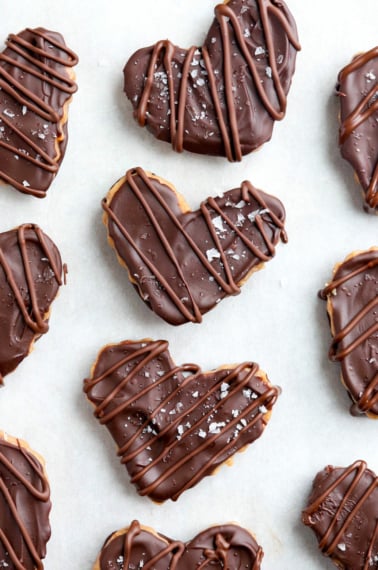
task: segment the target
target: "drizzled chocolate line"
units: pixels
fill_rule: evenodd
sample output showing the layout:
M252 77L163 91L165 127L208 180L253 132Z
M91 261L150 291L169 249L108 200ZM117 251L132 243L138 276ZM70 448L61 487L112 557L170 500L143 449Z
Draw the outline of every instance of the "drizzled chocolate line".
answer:
M346 385L356 405L351 410L378 415L378 365L375 358L378 353L378 343L377 339L378 323L373 317L378 303L378 297L376 285L378 281L378 250L373 249L353 255L337 266L332 280L319 294L320 298L328 300L328 308L333 330L333 338L329 351L329 359L343 363L343 377ZM372 370L367 370L363 366L364 361L371 366ZM367 344L373 351L371 355L367 354Z
M137 484L139 495L147 495L159 501L169 498L176 500L182 492L194 485L239 449L258 438L267 422L266 415L272 408L280 391L262 380L257 364L247 362L231 368L204 373L194 364L175 366L170 358L166 341L142 341L137 343L126 342L103 349L97 361L91 378L85 380L84 389L89 399L95 406L95 416L108 427L119 447L118 454L130 473L132 483ZM137 422L131 418L139 409ZM146 452L150 459L145 461Z
M65 46L62 36L41 28L27 29L17 35L11 34L6 42L7 49L0 54L0 87L3 94L0 102L1 108L0 122L8 128L7 134L0 135L0 178L22 192L39 197L44 197L50 182L57 172L65 150L64 140L67 136L65 125L66 119L64 106L78 89L72 75L68 70L79 62L75 53ZM15 156L18 160L21 173L24 167L30 175L30 165L41 171L41 179L37 181L41 187L33 186L15 172L9 170L9 160ZM32 115L49 122L47 126L54 132L52 139L52 148L47 151L44 141L46 136L42 132L38 138L34 136L38 129L37 122L28 118ZM27 146L24 150L19 147L21 141ZM52 48L56 49L61 56L55 54Z
M94 570L106 570L118 561L123 568L136 567L142 567L147 570L184 570L190 568L196 568L200 570L213 566L231 570L259 570L263 556L263 551L254 538L249 532L235 524L228 524L211 527L202 532L192 540L185 543L173 540L141 525L138 521L133 521L130 527L114 533L107 539L94 566Z
M217 5L215 9L215 22L212 27L218 26L220 35L221 53L216 53L211 45L211 40L207 39L203 47L192 46L189 50L181 50L167 40L157 42L152 49L149 62L146 66L146 76L140 96L137 101L130 97L128 82L134 80L131 76L133 69L125 68L125 91L135 106L134 115L140 126L145 126L155 111L151 104L151 96L155 83L155 71L161 64L167 78L169 117L169 132L166 137L171 141L174 150L181 153L184 149L187 132L184 127L188 104L195 95L189 85L191 74L191 66L196 56L203 61L204 87L209 93L214 119L217 123L223 147L223 154L231 161L240 161L246 152L240 139L240 118L237 112L239 86L235 86L235 73L240 73L241 63L235 64L233 50L236 44L245 67L245 84L251 81L253 86L248 93L248 104L254 109L256 96L263 108L272 121L281 120L285 114L287 102L287 94L290 84L285 76L282 80L277 62L275 27L280 28L279 32L285 34L288 45L285 57L295 57L295 51L300 49L296 34L295 25L281 2L273 0L256 0L248 4L241 2L233 2ZM262 73L255 61L257 48L249 43L245 34L245 28L249 33L247 14L256 9L258 21L255 25L261 25L264 47L260 46L267 59L267 66ZM175 77L174 62L178 52L185 55L180 76ZM222 88L218 85L218 71L215 67L218 58L223 59ZM269 77L272 83L273 89L267 86L268 80L265 69L269 69ZM197 152L206 152L206 142L203 140L203 148L195 148ZM270 132L266 132L265 139L270 138ZM134 54L129 61L136 59Z
M42 559L45 555L45 545L50 536L50 530L48 518L50 507L50 495L49 486L42 466L37 459L17 440L15 445L1 439L0 444L0 502L2 502L0 516L0 557L4 566L11 566L19 570L43 570Z
M256 227L250 239L243 228L239 228L236 222L231 219L225 208L219 205L219 199L210 198L199 207L207 229L201 228L201 234L208 231L209 239L218 251L221 264L221 271L214 266L196 241L198 235L191 236L186 227L184 214L179 218L157 186L156 179L152 178L140 167L127 171L122 187L119 191L131 191L146 214L151 225L184 286L186 295L181 290L179 295L159 267L159 258L154 261L142 248L135 234L135 218L123 219L127 212L122 210L117 214L113 205L113 198L110 191L110 198L105 198L102 202L102 207L119 232L164 289L165 293L181 314L181 321L201 322L204 311L200 304L203 300L194 296L188 270L181 266L178 254L173 245L165 234L164 223L149 202L148 192L154 198L185 241L185 246L192 252L198 266L207 273L209 278L215 281L221 290L214 301L227 295L234 295L240 293L240 283L235 280L235 260L229 258L227 254L228 249L214 227L211 211L215 212L226 225L227 231L234 235L236 240L249 251L252 258L251 265L268 261L275 255L275 246L279 238L287 243L287 237L284 227L284 222L267 202L270 198L252 186L249 181L243 181L240 190L240 199L247 204L256 203L256 210L249 212L249 222ZM128 227L131 221L133 234ZM276 228L277 232L270 231L272 226ZM190 303L182 301L186 296ZM258 234L261 242L255 239ZM115 245L118 252L117 241ZM284 214L280 212L282 219Z
M315 478L309 503L302 516L304 523L313 529L318 539L320 550L347 570L368 570L373 564L373 553L375 549L374 561L378 553L378 493L376 492L378 481L374 473L368 469L364 461L359 460L347 468L338 468L328 467Z
M378 89L378 83L373 72L371 72L371 78L372 86L368 89L364 86L362 90L357 84L360 75L362 80L362 68L367 64L376 60L378 63L378 46L369 51L356 56L349 65L345 66L340 72L338 82L338 94L342 97L352 97L352 92L353 86L352 77L355 76L356 85L353 87L360 96L360 98L353 109L348 113L342 111L339 133L339 143L340 147L344 146L352 135L356 135L360 138L369 137L369 118L374 121L373 127L375 128L374 116L378 110L378 101L377 97ZM370 173L370 158L366 158L367 162L366 166L364 167L367 172L363 177L358 174L361 183L366 193L365 198L366 202L370 208L378 208L378 153L376 148L369 147L369 152L375 161L375 165ZM345 158L355 165L351 152L346 151ZM368 184L363 178L368 175L369 180ZM378 71L378 66L375 64L376 71ZM342 107L345 102L341 101Z

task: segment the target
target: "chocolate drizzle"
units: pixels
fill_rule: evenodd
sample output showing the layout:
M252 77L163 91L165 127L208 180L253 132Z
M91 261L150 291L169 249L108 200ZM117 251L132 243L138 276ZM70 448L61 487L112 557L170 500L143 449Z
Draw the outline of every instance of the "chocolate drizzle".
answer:
M342 69L338 78L338 92L341 106L339 143L343 157L350 162L356 171L359 181L365 193L365 200L368 207L374 209L378 209L378 145L376 131L378 116L378 46L369 51L356 56L351 63Z
M222 198L209 198L201 204L199 211L193 212L183 209L179 196L168 186L155 176L149 175L140 168L127 171L125 178L114 186L102 204L106 214L105 220L111 242L128 269L131 279L140 295L150 308L169 323L176 325L188 322L201 322L202 316L226 296L238 294L243 281L248 277L251 271L272 258L275 253L275 246L280 239L286 243L287 238L284 228L285 212L281 202L255 188L246 180L239 188L226 192Z
M59 288L62 284L62 265L60 255L55 245L42 231L36 224L24 224L17 228L0 234L0 316L2 324L0 334L0 379L13 370L28 353L34 340L48 331L48 321L50 305L55 297Z
M238 450L257 439L263 432L279 392L278 388L271 386L256 364L250 362L205 373L195 364L175 365L169 355L167 342L146 340L138 342L129 341L105 347L99 354L90 379L85 380L84 388L88 398L95 405L95 415L101 423L107 426L118 446L118 454L125 465L140 495L147 495L155 501L161 502L169 498L176 500L182 492L194 485L204 477L213 473L216 467L225 461Z
M2 437L0 441L0 499L1 503L0 514L0 566L12 570L43 570L42 558L46 555L46 544L50 537L49 513L51 507L49 486L42 466L36 456L29 451L26 445L16 440L12 443Z
M306 508L303 512L303 522L312 528L317 537L321 551L332 559L337 565L346 570L368 570L376 565L378 558L378 481L374 473L368 469L365 461L357 461L347 468L335 467L327 467L316 476L313 485L313 489Z
M202 47L185 50L173 45L169 40L159 41L152 47L141 49L130 58L124 69L126 94L134 106L134 114L140 126L147 126L156 137L171 143L174 150L181 153L185 148L194 152L226 156L231 161L240 161L243 156L270 139L274 121L284 118L287 103L286 99L295 65L296 51L300 49L294 21L284 3L273 0L231 0L215 7L215 19Z
M349 256L343 263L337 266L332 280L320 294L323 299L327 299L327 308L331 323L333 338L329 353L330 359L341 363L343 380L354 403L351 410L354 414L358 411L374 417L378 417L378 322L376 318L376 313L378 305L378 248L372 249Z
M77 56L67 48L61 35L41 28L27 29L16 35L11 33L6 43L6 48L0 55L0 179L10 184L22 192L41 198L45 196L46 192L57 172L64 155L67 142L67 106L73 94L77 89L71 68L78 63Z
M105 543L93 570L106 570L118 564L123 568L142 567L146 570L179 570L196 569L201 570L209 568L216 570L220 569L235 570L259 570L263 556L263 551L251 534L240 526L233 524L220 525L209 528L199 534L192 540L186 543L174 541L147 528L140 525L138 521L133 521L129 528L113 533Z

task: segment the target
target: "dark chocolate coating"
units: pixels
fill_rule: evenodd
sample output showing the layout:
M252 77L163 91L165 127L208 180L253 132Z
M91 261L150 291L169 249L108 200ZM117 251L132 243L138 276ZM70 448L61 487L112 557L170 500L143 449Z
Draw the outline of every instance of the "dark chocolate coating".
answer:
M279 389L270 385L255 363L246 363L203 373L196 364L175 365L170 356L167 341L144 340L137 342L126 341L117 345L106 346L99 354L90 378L85 381L84 388L88 398L95 407L95 415L109 430L118 446L118 453L139 493L159 502L169 499L176 500L183 491L192 487L204 477L213 473L215 469L237 451L256 440L262 433L268 421L270 413L279 393Z
M0 234L0 379L13 370L28 354L34 341L47 331L50 306L57 294L59 287L62 283L62 263L58 249L49 237L45 235L38 226L31 224L25 224L20 227Z
M295 68L296 51L300 48L297 37L295 22L284 2L276 0L231 0L215 7L215 17L202 47L183 49L166 40L138 51L131 56L124 69L124 89L134 108L134 115L141 126L145 125L157 139L172 143L173 150L180 152L184 149L201 154L224 156L231 161L240 161L243 155L250 153L271 138L274 121L284 118L286 107L286 98Z
M46 545L51 533L49 521L49 515L51 507L49 486L42 466L37 457L29 451L22 442L17 445L5 440L1 436L0 444L0 567L9 570L43 570L42 560L46 554Z
M77 89L71 68L77 63L77 56L66 47L63 37L58 33L40 28L26 29L16 35L12 34L8 38L5 49L0 56L0 179L22 192L41 198L45 196L50 185L57 173L65 153L67 142L67 106L73 94Z
M142 527L137 521L133 521L129 528L114 534L106 541L94 570L118 570L124 568L139 568L159 570L192 570L196 569L229 570L259 570L263 554L262 549L251 534L240 526L233 524L222 525L211 527L200 533L192 540L186 543L174 541L147 528Z
M378 206L378 100L377 94L378 90L378 46L357 56L339 73L337 89L340 102L340 133L339 142L342 156L353 166L365 195L366 210L373 209L377 214Z
M336 565L344 570L370 570L378 567L378 500L377 477L366 465L364 461L358 461L346 468L328 466L316 476L307 506L302 515L303 522L313 530L319 542L319 547L325 556L329 556Z
M109 195L103 202L106 215L105 220L111 242L129 271L130 278L140 296L157 315L173 325L178 325L188 322L201 322L203 315L215 306L226 296L238 294L241 286L252 271L271 259L275 253L275 247L279 240L288 241L284 229L285 209L279 200L254 188L250 182L243 182L241 187L225 192L222 197L210 198L203 202L197 211L184 211L178 195L170 187L138 168L127 172L126 177L118 183L116 191L110 190Z
M333 340L329 354L331 360L340 361L343 381L354 403L351 409L352 414L358 412L378 417L378 321L377 317L378 299L378 248L373 248L351 256L338 266L331 282L321 293L321 297L328 299L328 311L330 316L333 332Z

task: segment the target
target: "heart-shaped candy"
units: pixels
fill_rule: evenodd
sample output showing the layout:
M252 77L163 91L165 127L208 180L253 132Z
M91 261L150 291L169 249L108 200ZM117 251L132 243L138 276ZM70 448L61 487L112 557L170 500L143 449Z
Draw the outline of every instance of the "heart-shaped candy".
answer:
M106 425L118 446L118 453L140 495L147 495L155 501L176 500L183 491L192 487L204 477L213 473L218 466L226 461L235 453L260 437L270 417L272 409L280 390L270 384L265 373L260 370L257 364L250 362L221 368L205 373L195 364L175 365L170 356L167 341L153 341L149 339L136 342L126 341L119 344L106 346L100 353L92 369L91 377L85 381L85 391L89 400L95 407L95 414L101 423Z
M62 263L58 249L49 237L35 224L24 224L17 228L0 234L0 380L15 368L29 353L35 340L47 332L51 304L56 296L59 288L62 283Z
M172 143L173 150L180 152L184 149L203 154L226 156L231 161L240 161L244 155L254 150L271 138L274 121L284 118L286 108L286 96L289 90L295 67L296 51L300 49L294 19L282 0L230 0L215 7L215 18L202 47L192 47L188 50L180 48L167 40L158 42L153 46L139 50L131 56L124 69L124 89L134 108L134 115L141 126L145 125L157 139Z
M46 554L46 545L51 533L49 521L49 515L51 507L49 485L45 471L43 459L35 452L31 450L27 443L0 432L0 567L12 570L43 570L42 560Z
M254 188L250 182L243 182L241 187L225 192L222 197L208 198L197 211L191 211L182 197L165 181L136 167L130 171L111 188L102 205L105 211L104 220L108 230L109 243L115 248L121 263L127 267L130 279L140 296L155 313L171 324L178 325L187 322L201 322L203 315L215 306L226 296L238 294L241 286L252 272L260 268L274 256L278 240L288 241L284 229L285 209L279 200Z
M44 197L62 162L67 144L67 122L68 104L73 94L77 89L72 68L78 62L77 57L65 44L63 37L58 33L40 28L24 30L17 35L11 34L8 38L5 49L0 55L0 180L8 183L20 191L40 198Z
M353 253L346 258L344 262L336 265L331 282L320 292L320 296L327 301L327 310L329 317L333 339L329 353L330 359L341 362L342 380L350 396L354 403L351 408L351 414L363 413L374 418L378 418L378 321L377 317L378 301L378 248L374 247L369 250Z
M188 570L208 568L215 570L259 570L263 556L263 551L251 533L236 524L228 524L211 527L200 533L192 540L185 543L171 539L154 531L150 528L140 525L136 520L129 527L113 533L106 541L95 563L93 570L120 570L128 568L151 570Z
M375 474L369 469L364 461L358 461L346 468L328 466L317 475L313 483L313 489L308 501L308 506L303 512L303 522L313 530L318 540L320 549L325 555L330 557L337 567L346 570L369 570L377 567L378 559L378 480Z
M378 72L378 46L367 52L359 54L346 66L339 72L337 90L340 102L340 123L339 143L342 155L353 167L363 190L366 208L378 213L378 138L376 133L378 117L377 82Z

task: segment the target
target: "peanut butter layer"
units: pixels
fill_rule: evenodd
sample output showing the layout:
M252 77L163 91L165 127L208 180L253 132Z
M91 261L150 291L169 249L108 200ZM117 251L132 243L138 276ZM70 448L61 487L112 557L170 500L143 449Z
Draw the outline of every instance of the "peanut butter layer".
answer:
M118 453L140 495L146 495L158 503L169 499L176 500L185 490L191 488L205 476L213 474L216 468L225 462L234 454L261 436L266 426L279 393L279 389L271 385L256 363L250 362L220 368L210 372L204 372L195 364L175 365L171 358L166 341L154 341L148 339L140 341L126 341L119 344L106 346L100 353L94 365L90 378L85 380L84 389L89 401L95 406L95 416L108 428L118 447Z

